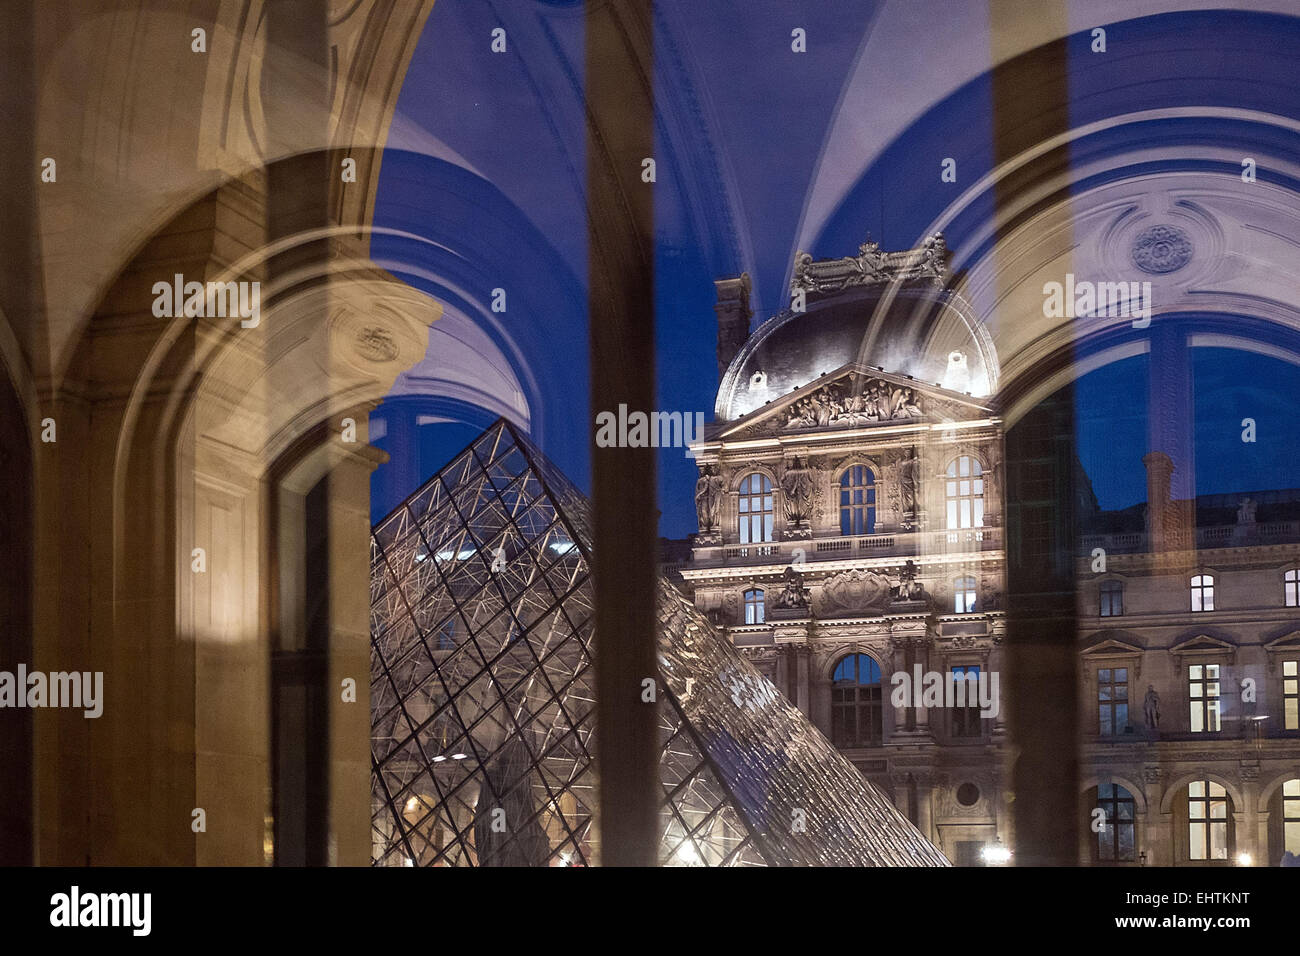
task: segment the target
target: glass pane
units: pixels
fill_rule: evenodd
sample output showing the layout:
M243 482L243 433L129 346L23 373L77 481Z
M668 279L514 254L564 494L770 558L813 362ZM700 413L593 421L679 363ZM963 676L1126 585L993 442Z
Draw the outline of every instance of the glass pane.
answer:
M1189 677L1193 680L1198 680L1202 678L1202 665L1192 665L1189 669Z

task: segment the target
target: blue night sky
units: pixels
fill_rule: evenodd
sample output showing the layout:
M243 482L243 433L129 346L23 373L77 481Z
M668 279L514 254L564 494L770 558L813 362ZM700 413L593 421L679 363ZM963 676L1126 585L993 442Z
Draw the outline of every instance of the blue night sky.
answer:
M374 224L419 237L428 251L427 273L456 274L456 282L436 281L399 252L399 240L375 239L374 258L442 302L486 302L494 286L511 288L511 306L494 336L512 341L532 377L533 436L546 454L586 491L590 482L585 290L584 124L579 97L582 83L582 4L553 0L528 17L495 0L441 0L435 5L407 74L382 171ZM659 102L656 272L659 409L711 414L717 385L713 280L748 269L754 281L755 326L785 305L790 265L837 104L881 4L866 2L797 4L797 23L809 32L810 54L791 53L789 0L662 0L656 8L656 95ZM1258 85L1229 81L1261 55L1284 55L1300 46L1296 20L1214 11L1128 21L1109 30L1114 57L1089 56L1087 34L1072 37L1068 49L1072 125L1140 109L1175 105L1226 106L1300 116L1296 77L1280 78L1264 103ZM820 258L852 254L868 234L889 249L910 248L957 193L934 182L938 157L955 157L967 184L993 166L991 82L986 73L952 92L889 144L843 198L805 250ZM1291 407L1300 389L1300 367L1259 355L1200 347L1192 352L1196 485L1199 494L1300 486L1294 449L1300 446L1300 425ZM1146 498L1142 456L1147 449L1147 358L1138 356L1090 373L1077 383L1078 451L1103 508L1121 508ZM661 535L680 538L696 530L692 493L696 466L678 450L663 450L659 459ZM394 456L417 455L420 475L429 476L494 416L459 408L461 421L421 427L418 448L380 446ZM1230 122L1133 124L1119 136L1161 139L1230 135ZM989 208L972 208L947 229L948 246L965 254ZM382 465L375 475L372 515L378 519L414 488L394 489ZM1225 49L1221 61L1206 62L1192 36L1215 36ZM498 24L508 26L510 53L492 55L485 39ZM1241 419L1256 419L1259 441L1241 443ZM1103 150L1116 142L1099 133L1079 149Z

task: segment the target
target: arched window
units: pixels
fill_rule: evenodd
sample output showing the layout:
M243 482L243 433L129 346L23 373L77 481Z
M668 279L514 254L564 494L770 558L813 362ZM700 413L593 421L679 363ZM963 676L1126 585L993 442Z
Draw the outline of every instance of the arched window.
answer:
M953 583L954 603L954 609L956 613L963 613L974 612L976 605L976 582L974 576L964 576L954 579Z
M1284 581L1284 592L1285 606L1290 607L1300 606L1300 569L1292 569L1285 572Z
M984 488L981 465L972 456L960 456L947 466L945 488L947 529L982 527L984 514Z
M1228 801L1225 788L1214 781L1203 780L1190 782L1188 802L1190 860L1227 860L1229 851L1228 812Z
M754 473L745 477L741 482L738 506L740 543L745 544L773 541L773 498L771 482L765 475Z
M753 589L744 591L745 624L760 624L765 622L764 590L759 589Z
M1214 577L1210 575L1196 575L1191 578L1191 611L1196 612L1214 610Z
M1296 778L1285 781L1282 788L1283 806L1283 834L1284 850L1300 856L1300 778Z
M842 535L861 535L874 533L876 506L876 492L873 472L865 465L853 465L844 471L840 480L840 519Z
M1106 580L1100 586L1099 593L1100 601L1099 616L1123 616L1123 604L1124 584L1116 580Z
M1132 862L1135 858L1135 803L1132 794L1123 787L1112 783L1102 783L1097 787L1097 807L1104 813L1104 825L1097 833L1096 860L1100 862Z
M852 654L844 657L836 664L833 674L832 697L832 741L838 748L850 748L880 745L883 737L881 670L875 660L864 654Z

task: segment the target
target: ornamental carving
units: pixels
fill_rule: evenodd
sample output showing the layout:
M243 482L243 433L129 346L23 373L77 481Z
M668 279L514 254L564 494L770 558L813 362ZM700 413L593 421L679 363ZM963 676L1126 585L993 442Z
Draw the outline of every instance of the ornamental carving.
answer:
M823 427L846 427L886 421L914 419L922 416L921 399L914 388L852 373L844 379L823 387L794 403L787 411L786 428Z
M388 329L378 326L365 326L356 332L355 347L358 354L368 361L377 363L390 361L397 357L399 349L393 335Z
M883 251L879 244L869 239L860 246L858 256L814 261L809 253L801 252L796 253L791 289L792 293L805 292L825 293L838 292L850 287L924 278L932 279L936 284L942 284L946 271L947 245L941 233L934 233L916 249L894 252Z
M885 575L874 571L853 569L839 574L823 582L818 606L820 616L831 616L873 610L883 612L893 589L889 580Z
M1132 253L1133 263L1146 273L1159 275L1173 272L1185 266L1193 254L1193 246L1186 233L1176 226L1162 224L1150 227L1139 235L1135 241Z

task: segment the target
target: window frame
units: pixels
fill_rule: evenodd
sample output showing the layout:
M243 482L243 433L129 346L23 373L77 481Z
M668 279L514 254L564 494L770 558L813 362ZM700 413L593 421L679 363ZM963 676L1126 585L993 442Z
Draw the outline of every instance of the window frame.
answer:
M775 539L775 500L774 483L770 477L761 471L753 471L744 476L738 486L737 510L738 536L740 545L769 545ZM759 480L758 490L753 490L751 483L754 478ZM760 535L756 540L753 536L756 532ZM753 510L756 502L759 510Z
M1112 781L1098 784L1096 791L1096 806L1102 810L1107 824L1096 834L1097 838L1093 845L1094 861L1100 863L1130 863L1136 861L1136 801L1132 793L1125 787ZM1122 850L1123 842L1121 837L1124 830L1132 831L1128 851ZM1111 857L1106 859L1101 848L1108 832L1110 836L1109 845ZM1124 807L1128 808L1129 815L1126 820L1121 814ZM1104 787L1110 787L1110 794L1103 795Z
M978 613L978 581L974 575L960 575L952 580L954 614ZM968 586L965 582L970 582Z
M1225 786L1209 779L1191 781L1187 786L1188 830L1188 860L1201 862L1226 861L1230 858L1232 837L1230 808L1231 802ZM1214 855L1215 843L1215 827L1223 827L1222 845L1223 855ZM1205 827L1199 842L1201 855L1197 855L1197 826ZM1204 815L1194 816L1193 807L1204 804ZM1223 816L1214 816L1215 804L1222 804ZM1197 796L1193 789L1199 785L1204 792ZM1214 788L1221 792L1215 794Z
M1283 579L1284 593L1284 607L1300 607L1300 568L1289 568L1284 571Z
M743 619L745 625L765 624L765 590L757 587L745 589L742 594Z
M840 475L838 484L840 497L840 534L845 537L875 534L878 492L874 471L869 464L859 462L847 466ZM855 484L854 479L865 477L865 482ZM853 530L860 525L865 530Z
M1105 666L1098 666L1096 672L1096 694L1095 699L1098 709L1097 735L1103 737L1122 736L1131 724L1131 683L1129 679L1130 669L1127 665L1109 664ZM1106 731L1104 715L1108 710L1111 729ZM1121 725L1118 720L1118 709L1122 705L1124 717ZM1103 687L1109 688L1111 696L1103 699ZM1118 697L1116 688L1122 688L1124 696L1122 702ZM1114 678L1121 671L1125 677L1121 682ZM1103 681L1103 674L1109 674L1107 678Z
M1189 732L1197 734L1216 734L1222 732L1222 686L1223 680L1222 665L1218 663L1203 662L1187 664L1186 684L1189 707ZM1211 713L1213 717L1213 728L1209 726ZM1216 685L1211 692L1210 684Z
M1215 574L1204 572L1192 576L1189 583L1190 601L1190 609L1192 613L1214 612L1215 608Z
M985 527L985 472L979 459L974 454L963 454L951 459L944 471L945 530L956 531ZM965 473L961 466L966 463Z
M830 736L832 744L838 749L857 749L882 746L884 741L884 717L883 666L871 655L861 650L849 652L837 659L831 669L831 719ZM853 667L853 682L837 680L835 676L850 659ZM862 683L862 661L863 657L874 670L875 682Z
M973 672L977 679L984 672L982 663L953 664L949 663L945 677L951 682L955 674L961 672L966 685L966 707L952 707L949 717L949 738L956 740L975 740L985 737L984 718L981 716L977 689L975 702L972 707L970 697L971 689L969 681L965 681L965 676Z
M1124 582L1118 579L1112 578L1101 581L1099 586L1098 597L1098 617L1124 617L1124 599L1126 587ZM1118 600L1118 611L1115 610L1116 596Z

